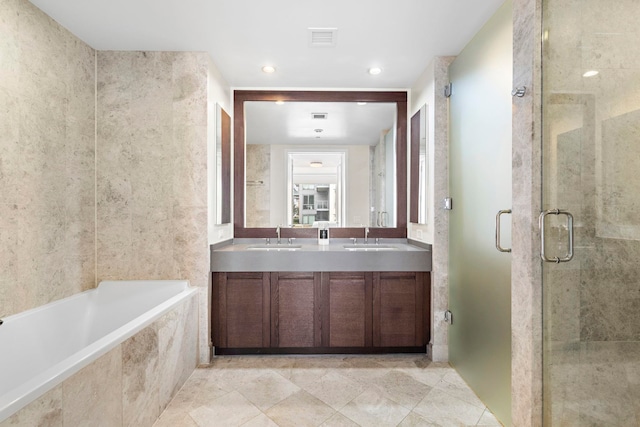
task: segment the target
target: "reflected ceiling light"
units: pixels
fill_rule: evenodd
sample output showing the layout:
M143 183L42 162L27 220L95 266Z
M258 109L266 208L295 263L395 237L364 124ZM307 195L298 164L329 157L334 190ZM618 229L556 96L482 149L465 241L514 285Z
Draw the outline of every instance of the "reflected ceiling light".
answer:
M373 75L377 75L381 73L382 71L382 69L378 67L373 67L368 70L369 74Z
M265 73L274 73L276 69L275 68L275 67L268 65L266 65L262 67L262 71Z
M357 102L357 105L362 106L366 105L368 103L366 102Z
M591 77L595 76L599 74L599 71L595 70L591 70L586 72L583 74L583 77Z
M309 163L309 166L315 168L319 168L323 167L323 163L320 161L313 161Z
M274 103L277 105L283 105L284 103L284 101L279 100Z
M323 132L323 129L319 128L315 129L314 128L314 132L319 133Z

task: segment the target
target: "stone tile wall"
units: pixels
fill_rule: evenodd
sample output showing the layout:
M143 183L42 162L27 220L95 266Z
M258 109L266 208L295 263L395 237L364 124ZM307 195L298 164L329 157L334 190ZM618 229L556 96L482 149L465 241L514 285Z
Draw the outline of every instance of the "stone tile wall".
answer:
M10 315L95 287L95 114L95 51L28 2L19 0L1 0L0 5L0 261L0 316Z

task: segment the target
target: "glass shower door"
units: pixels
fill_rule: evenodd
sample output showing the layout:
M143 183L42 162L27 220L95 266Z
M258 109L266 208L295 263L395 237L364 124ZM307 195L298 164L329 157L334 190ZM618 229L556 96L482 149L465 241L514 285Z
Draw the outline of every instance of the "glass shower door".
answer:
M543 388L544 426L640 426L640 29L640 2L632 0L568 2L564 0L543 0L543 118L543 191L541 225L544 231L543 294Z

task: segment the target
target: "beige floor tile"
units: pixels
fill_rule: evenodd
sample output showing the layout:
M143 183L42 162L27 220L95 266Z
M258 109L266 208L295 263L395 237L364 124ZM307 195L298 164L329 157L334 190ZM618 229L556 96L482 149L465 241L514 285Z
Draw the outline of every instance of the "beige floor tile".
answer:
M240 393L263 412L301 389L295 384L272 371L267 372L250 383L242 383L236 388Z
M360 427L359 425L345 416L338 412L330 418L321 425L321 427Z
M266 415L281 427L296 427L319 426L333 415L336 412L330 407L305 391L301 390L266 411Z
M445 426L473 426L477 424L484 412L485 408L481 408L451 395L439 389L433 388L429 393L414 409L415 412L427 420Z
M432 388L427 385L423 384L404 372L394 370L387 373L383 376L375 383L375 387L386 397L407 408L411 409L423 399Z
M451 395L478 407L482 408L486 407L483 403L469 387L464 381L458 373L454 371L446 374L443 378L434 388L439 389Z
M378 427L395 426L399 423L409 414L410 410L383 396L379 393L372 390L367 390L340 410L340 412L361 426L374 427Z
M346 427L363 426L442 426L475 425L480 422L492 427L495 420L455 371L447 363L432 363L422 355L399 355L321 356L230 356L216 357L211 366L197 369L164 412L154 427L193 427L226 426L273 427L302 426Z
M420 416L414 412L411 412L397 427L441 427L440 425L427 420Z
M153 427L199 427L197 423L193 420L189 414L182 411L176 412L172 412L168 410L165 410L158 420L153 424Z
M264 414L261 414L242 425L242 427L278 427L278 425L272 420Z
M202 406L192 410L189 414L196 422L198 426L202 427L217 426L224 427L239 426L261 414L261 411L253 405L243 396L238 391L234 391L226 395L216 399L206 406Z
M366 388L358 383L332 370L315 382L305 387L305 390L336 410L340 409L363 392Z
M486 427L484 426L498 427L502 426L502 425L494 415L493 413L487 409L486 408L480 420L477 425L477 426L481 426Z

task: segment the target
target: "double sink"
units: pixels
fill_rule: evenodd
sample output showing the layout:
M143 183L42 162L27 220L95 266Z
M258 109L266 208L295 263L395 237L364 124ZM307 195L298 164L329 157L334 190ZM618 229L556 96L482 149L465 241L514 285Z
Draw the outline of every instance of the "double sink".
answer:
M352 251L394 251L399 249L396 246L375 244L346 244L342 246L345 250ZM282 245L261 244L257 245L248 246L246 250L269 251L294 251L302 249L302 245L290 244Z

